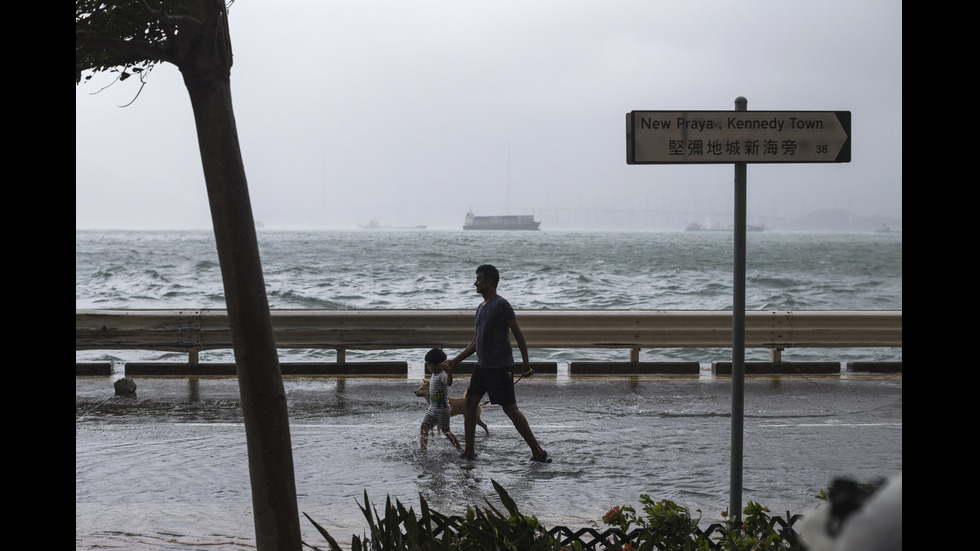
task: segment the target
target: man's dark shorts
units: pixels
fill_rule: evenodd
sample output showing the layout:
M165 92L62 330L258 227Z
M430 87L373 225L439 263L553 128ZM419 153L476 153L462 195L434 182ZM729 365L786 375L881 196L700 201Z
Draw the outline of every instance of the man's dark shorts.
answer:
M475 396L481 399L485 392L489 397L491 404L506 406L517 403L514 391L513 367L499 368L483 368L476 364L471 376L467 393L467 397Z

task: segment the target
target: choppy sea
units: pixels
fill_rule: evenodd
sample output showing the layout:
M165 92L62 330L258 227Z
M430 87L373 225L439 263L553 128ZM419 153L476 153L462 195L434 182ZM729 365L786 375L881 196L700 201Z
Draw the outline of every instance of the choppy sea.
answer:
M475 308L478 301L472 284L476 265L494 263L501 271L500 293L518 309L610 309L731 310L733 297L733 235L729 232L495 232L379 230L300 232L259 231L260 251L270 308L405 309ZM902 233L819 233L751 232L747 235L745 302L748 310L902 310ZM225 308L214 236L205 231L117 232L76 231L76 308ZM865 350L797 350L784 352L784 359L804 361L901 360L901 350L869 349ZM640 360L730 361L730 351L644 350ZM172 360L186 356L164 353L75 353L78 360ZM610 351L545 351L534 354L533 361L603 360ZM330 361L326 351L281 351L281 361ZM404 352L350 352L347 359L404 359ZM200 361L231 361L231 353L203 352ZM768 351L748 351L746 360L768 359Z
M443 514L463 514L467 505L500 507L491 480L506 488L525 514L535 514L546 526L592 527L611 506L638 504L640 494L675 501L705 522L717 522L730 499L731 383L722 376L573 377L535 376L519 381L515 388L521 408L553 463L530 464L528 449L498 407L484 406L489 435L477 433L477 462L462 462L446 440L433 437L425 454L418 449L418 431L425 404L413 394L422 364L407 351L348 353L347 359L395 359L409 361L410 377L294 377L285 382L299 507L344 543L368 527L359 508L366 494L379 509L388 495L418 510L420 496ZM520 309L607 309L726 310L732 306L733 235L726 232L502 232L355 230L311 232L259 231L259 243L271 308L474 308L480 299L472 285L477 264L493 263L502 271L499 292ZM138 377L136 398L114 398L111 377L76 377L76 549L244 551L255 549L248 465L236 378ZM842 374L833 376L749 377L745 384L743 502L757 501L779 515L803 513L818 502L814 496L839 475L867 483L902 472L902 376ZM786 233L767 231L747 234L747 309L812 310L902 310L902 234ZM76 309L122 308L224 308L222 286L213 236L206 231L130 232L76 231ZM787 350L783 360L902 360L900 349ZM76 351L76 361L186 361L186 355L157 352ZM643 350L641 360L731 361L730 350ZM623 359L621 350L532 350L532 361ZM282 351L282 361L331 361L330 351ZM326 543L301 515L303 540L324 549ZM231 361L230 351L201 353L201 361ZM450 395L462 395L466 381L462 376ZM452 429L461 437L462 421L455 416Z

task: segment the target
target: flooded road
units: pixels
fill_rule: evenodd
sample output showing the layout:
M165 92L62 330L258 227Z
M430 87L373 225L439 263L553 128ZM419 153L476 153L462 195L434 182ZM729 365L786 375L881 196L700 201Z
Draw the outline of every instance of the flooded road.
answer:
M410 377L355 378L313 377L285 378L303 540L315 546L325 543L301 513L307 513L343 543L368 527L358 505L367 496L380 507L388 495L417 510L420 492L432 508L444 514L464 514L467 505L500 505L490 479L500 482L525 514L534 514L547 526L588 527L614 505L638 505L640 493L702 511L705 523L719 520L730 499L731 383L727 376L685 376L577 377L536 374L517 383L518 403L553 463L530 463L530 451L498 406L486 405L483 416L491 435L477 431L477 462L462 461L443 437L433 437L426 452L418 450L418 431L426 403L413 394L422 373L410 373ZM245 436L235 378L136 378L137 398L113 398L112 377L76 377L76 549L255 549ZM757 501L779 515L804 513L819 502L814 496L839 476L870 482L902 471L902 376L844 374L828 376L746 376L742 502ZM450 395L461 396L469 380L459 375ZM462 417L452 418L453 431L463 439Z

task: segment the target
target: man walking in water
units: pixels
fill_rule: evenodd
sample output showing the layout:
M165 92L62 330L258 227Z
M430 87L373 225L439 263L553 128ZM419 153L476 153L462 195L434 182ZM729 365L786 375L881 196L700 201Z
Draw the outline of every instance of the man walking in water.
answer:
M512 331L521 352L524 373L530 372L527 345L513 309L508 301L497 294L499 271L493 265L485 264L476 269L475 288L484 300L477 308L475 336L469 345L457 356L444 362L445 367L453 368L475 352L478 358L466 394L466 409L464 415L464 431L465 447L460 456L465 459L475 459L474 443L477 407L485 393L489 395L490 403L500 405L532 451L532 461L550 462L547 452L539 445L524 415L518 408L515 397L513 372L515 365L510 339Z

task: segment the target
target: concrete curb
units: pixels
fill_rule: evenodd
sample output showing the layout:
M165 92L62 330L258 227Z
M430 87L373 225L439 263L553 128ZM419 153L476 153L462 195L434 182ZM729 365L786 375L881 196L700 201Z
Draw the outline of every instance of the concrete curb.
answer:
M745 374L750 375L781 374L791 375L804 374L840 374L842 365L838 362L745 362L744 367ZM711 369L715 375L732 375L732 362L714 362Z
M574 375L620 375L643 374L699 374L701 365L697 362L570 362L569 367L569 374Z
M395 375L402 376L407 375L408 369L407 362L382 362L322 363L316 362L288 363L279 364L283 376L296 375ZM201 363L197 364L158 362L130 362L125 365L125 376L237 376L235 363Z

